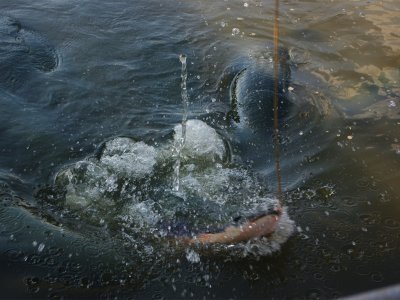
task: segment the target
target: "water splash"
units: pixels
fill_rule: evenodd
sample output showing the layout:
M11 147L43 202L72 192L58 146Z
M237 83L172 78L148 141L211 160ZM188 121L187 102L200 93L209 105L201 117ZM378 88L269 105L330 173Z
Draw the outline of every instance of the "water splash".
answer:
M175 152L176 160L174 165L173 188L174 191L178 192L180 188L180 179L181 157L181 153L183 148L185 144L186 136L186 125L188 113L189 100L187 90L187 72L186 55L180 54L179 58L182 65L181 72L181 92L183 108L182 123L181 121L182 127L182 133L179 138L176 145Z
M202 164L213 165L216 163L221 163L226 159L229 154L226 148L223 140L216 130L200 120L188 120L186 124L185 143L181 150L181 166L190 160L192 163L200 160ZM183 134L182 125L180 123L174 127L175 134L174 135L174 143L175 145L179 143Z
M165 248L162 242L177 236L191 237L199 232L210 232L217 231L230 224L240 224L248 219L268 211L278 205L278 199L271 196L270 192L246 166L230 162L227 143L216 130L200 120L186 120L186 139L180 153L180 166L179 193L171 189L171 179L174 175L173 165L175 160L171 153L181 139L182 131L181 124L175 125L175 136L168 141L155 147L126 137L117 137L104 143L97 154L65 167L56 175L55 184L62 194L63 200L59 205L62 209L59 213L65 226L80 233L90 231L96 228L116 233L115 238L120 239L129 247L133 245L141 256L148 257L151 251L171 251L170 244ZM285 209L274 234L267 238L248 241L234 246L218 245L211 246L210 250L240 257L247 256L259 257L277 251L293 232L294 224ZM187 255L188 262L196 263L199 258L189 249ZM58 213L52 214L58 220Z

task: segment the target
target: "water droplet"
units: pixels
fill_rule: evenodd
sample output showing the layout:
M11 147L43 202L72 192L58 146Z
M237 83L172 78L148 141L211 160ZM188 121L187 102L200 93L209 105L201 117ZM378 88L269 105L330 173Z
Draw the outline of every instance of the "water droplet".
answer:
M29 292L31 293L35 293L39 292L40 289L39 284L40 281L39 278L35 277L29 277L24 280Z
M198 253L197 253L193 250L187 249L186 252L186 257L189 262L194 263L199 263L200 261L200 257Z
M46 246L42 243L40 244L39 244L38 248L38 252L42 252L45 247Z
M180 61L182 64L186 63L186 55L182 54L179 56Z
M391 146L392 150L394 150L396 154L400 154L400 144L392 144Z
M379 272L377 273L375 273L371 274L371 279L375 282L382 282L384 278L382 274Z

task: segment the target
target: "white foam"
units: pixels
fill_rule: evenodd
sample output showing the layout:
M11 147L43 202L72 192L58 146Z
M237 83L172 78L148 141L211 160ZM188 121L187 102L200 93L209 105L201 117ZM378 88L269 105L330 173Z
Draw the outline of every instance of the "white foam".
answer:
M287 208L283 207L283 212L278 222L276 230L269 236L250 240L244 243L240 243L232 246L228 248L233 254L244 257L250 256L254 257L265 256L269 255L280 250L282 245L284 244L293 233L295 228L295 224L293 220L291 220L287 212ZM214 247L218 249L218 246Z
M186 124L186 135L185 144L182 150L183 155L190 159L194 159L199 158L213 161L222 161L226 155L226 151L224 143L222 139L215 129L209 126L201 120L188 120ZM176 144L181 138L182 132L182 126L183 125L179 124L174 127L175 132L174 139Z
M152 226L154 227L161 218L159 214L155 212L154 208L155 202L152 200L147 200L145 201L136 203L132 202L126 205L124 211L121 216L121 220L123 220L126 224L128 228L134 226L139 230L145 226Z
M114 174L108 174L110 173L95 162L89 161L81 161L61 173L57 176L67 181L66 188L66 205L71 208L78 209L83 209L91 205L95 201L102 199L99 203L103 205L112 205L111 201L104 200L104 192L111 192L116 190L117 186L116 184L117 178Z
M100 160L101 164L108 167L109 169L118 174L122 174L136 178L142 178L149 175L153 172L153 168L156 163L156 159L157 153L154 147L148 145L143 142L136 142L129 138L116 138L107 142Z

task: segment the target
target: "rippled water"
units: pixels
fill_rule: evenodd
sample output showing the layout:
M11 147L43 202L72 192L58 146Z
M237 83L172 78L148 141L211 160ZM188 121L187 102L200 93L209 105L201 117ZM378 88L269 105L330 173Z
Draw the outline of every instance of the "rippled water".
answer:
M252 214L259 203L274 205L276 186L271 130L265 126L254 134L229 121L231 83L240 70L255 70L270 60L274 1L111 1L16 0L12 2L1 2L0 35L0 116L0 230L1 290L4 297L98 297L133 296L139 298L215 297L224 298L333 298L399 282L399 227L400 88L400 37L398 33L400 6L397 1L282 1L280 9L281 43L288 51L291 76L288 92L292 107L282 123L282 173L285 205L296 232L269 241L277 251L259 252L259 244L237 249L197 249L174 245L166 234L204 228L216 229L240 215ZM189 120L198 119L187 148L202 151L184 154L181 172L182 194L172 191L173 145L182 117L179 56L183 52L188 58ZM242 76L251 89L258 86Z

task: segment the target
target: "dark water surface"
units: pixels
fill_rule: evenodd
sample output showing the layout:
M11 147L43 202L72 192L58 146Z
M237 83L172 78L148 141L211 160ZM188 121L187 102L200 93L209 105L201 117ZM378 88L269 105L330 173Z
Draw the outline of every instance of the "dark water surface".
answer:
M170 141L174 127L182 118L179 53L188 55L189 119L200 119L214 128L233 145L233 155L255 175L271 196L276 190L271 137L255 135L255 151L241 151L227 126L225 115L229 110L229 84L238 68L267 59L272 39L274 1L188 1L166 0L108 1L16 0L0 2L0 81L0 297L11 298L102 298L121 297L146 298L285 298L308 299L333 298L397 283L400 277L400 99L400 34L400 5L398 1L288 1L280 3L281 43L289 50L291 75L289 95L296 107L283 125L282 172L285 204L297 230L279 250L266 256L243 256L224 251L182 249L178 247L166 247L147 231L145 238L137 228L122 227L122 211L131 209L117 199L111 206L96 206L96 210L79 211L84 197L66 198L55 182L56 175L76 163L98 154L100 145L119 136L129 137L160 149ZM128 197L148 195L162 203L169 201L162 189L169 178L167 158L156 180L143 183L143 190ZM245 197L246 189L228 184L219 201L231 201L215 207L233 211L236 207L230 199ZM115 172L88 182L82 193L105 187L100 182L114 183ZM214 217L203 206L193 216L200 223ZM198 182L207 182L207 177L219 178L218 172L195 177ZM90 194L88 198L98 203L97 194ZM63 207L70 199L76 207ZM165 157L173 153L161 150ZM172 201L179 201L179 197L170 196Z

